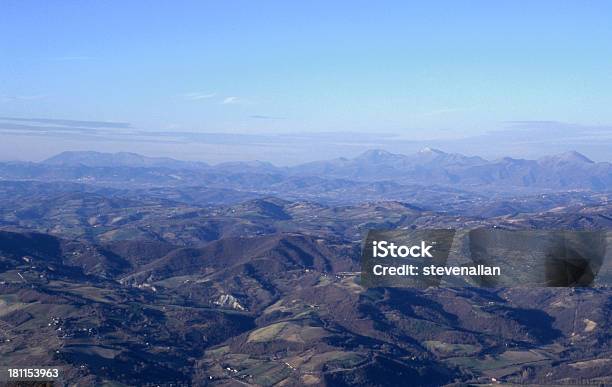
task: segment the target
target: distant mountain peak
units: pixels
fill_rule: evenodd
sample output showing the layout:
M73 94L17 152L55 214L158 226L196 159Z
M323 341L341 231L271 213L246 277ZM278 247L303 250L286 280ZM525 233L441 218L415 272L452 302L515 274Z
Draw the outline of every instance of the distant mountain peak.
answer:
M559 157L565 160L580 161L588 163L594 163L593 161L584 155L576 151L570 151L560 154Z
M204 167L206 163L196 162L181 161L165 157L149 157L134 153L128 152L122 152L110 153L91 151L66 151L42 161L43 164L60 166L77 166L100 167L117 167L121 166L130 167L172 167L176 168L199 167Z
M381 149L373 149L366 151L355 158L357 160L364 160L372 162L388 160L389 159L398 157L398 155L392 153Z
M439 155L446 154L446 153L438 149L429 147L425 147L418 151L419 154L437 154Z
M563 153L555 155L542 158L541 160L551 162L562 162L581 163L585 163L592 164L595 162L590 159L584 155L576 151L568 151Z
M389 152L381 149L370 149L372 150L368 150L361 154L360 156L365 156L367 157L374 156L378 157L383 156L388 156L393 154Z

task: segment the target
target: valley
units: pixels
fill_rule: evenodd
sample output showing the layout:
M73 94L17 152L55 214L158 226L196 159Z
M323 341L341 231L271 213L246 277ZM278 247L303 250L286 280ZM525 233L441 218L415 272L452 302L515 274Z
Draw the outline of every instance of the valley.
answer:
M0 364L4 366L61 365L64 382L73 385L123 385L170 384L223 386L236 385L401 385L409 381L421 385L489 385L493 379L505 383L568 383L576 379L612 383L608 359L612 356L612 293L606 288L370 288L361 287L359 279L361 246L369 229L470 228L597 230L612 228L611 191L521 187L510 189L504 184L483 188L448 186L420 188L388 181L350 180L355 176L343 169L341 180L299 177L265 165L241 178L227 173L223 187L219 176L185 179L189 184L170 181L157 168L188 175L202 165L165 164L167 160L124 166L106 158L94 162L71 158L30 166L27 176L18 168L7 178L5 163L0 188ZM481 159L470 159L468 164L481 165ZM99 174L86 182L83 175ZM124 171L135 178L123 180Z

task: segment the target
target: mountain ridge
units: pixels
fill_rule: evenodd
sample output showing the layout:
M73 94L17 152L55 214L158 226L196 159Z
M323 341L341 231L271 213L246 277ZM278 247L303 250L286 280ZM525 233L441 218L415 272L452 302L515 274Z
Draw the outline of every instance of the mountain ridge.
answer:
M189 161L168 157L152 157L133 152L122 151L118 152L103 152L86 150L80 151L64 151L38 162L31 162L31 164L63 165L110 166L114 163L130 166L156 166L166 163L180 163L184 165L222 167L230 166L235 167L240 166L274 168L281 169L297 167L314 163L329 162L337 161L342 162L361 160L376 162L399 159L412 159L420 157L453 157L480 160L484 162L491 162L504 159L535 161L541 161L556 160L570 162L583 162L591 164L610 163L605 161L601 162L596 162L576 150L570 150L556 154L546 155L536 159L518 158L507 156L498 159L488 160L476 155L468 156L461 153L449 153L436 148L425 147L411 154L395 153L379 148L369 149L352 158L344 157L307 162L291 167L282 167L264 160L242 161L228 161L215 164L209 164L203 161ZM130 162L144 164L142 165L130 165Z
M229 162L212 165L201 162L184 161L161 157L149 157L127 152L112 153L90 152L64 152L39 163L0 163L0 179L9 180L31 179L35 180L90 181L95 183L122 185L127 181L136 185L191 185L224 186L243 191L260 190L293 190L299 192L315 183L312 178L320 180L318 184L355 189L361 184L368 183L391 182L402 185L431 185L450 186L471 189L482 187L491 190L505 190L509 188L548 189L579 189L603 191L612 189L612 164L607 162L595 162L577 151L573 151L542 157L534 160L508 157L492 160L487 160L478 156L449 153L434 148L425 148L411 155L393 153L380 149L371 149L351 158L339 158L311 162L289 167L280 167L264 161L244 162Z

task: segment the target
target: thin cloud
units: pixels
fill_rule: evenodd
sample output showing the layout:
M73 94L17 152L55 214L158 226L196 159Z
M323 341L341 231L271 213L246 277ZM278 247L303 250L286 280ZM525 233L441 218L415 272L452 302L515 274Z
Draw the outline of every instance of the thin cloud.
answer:
M236 104L240 102L240 100L238 97L232 96L230 96L223 99L222 104Z
M473 110L473 108L467 107L450 107L446 108L442 108L429 111L423 113L420 115L426 117L444 115L448 114L464 112L468 111Z
M22 101L30 101L39 100L43 99L47 97L46 95L0 95L0 102Z
M581 124L566 122L547 120L515 120L513 121L506 121L502 122L506 127L505 131L518 131L516 130L533 132L536 131L542 131L547 133L553 131L557 132L556 137L563 137L569 133L596 133L603 132L612 133L612 126L608 125L594 124Z
M129 128L131 127L130 123L122 122L96 121L71 120L65 119L36 118L1 117L0 117L0 121L5 121L22 122L42 124L49 124L61 126L74 127L101 128Z
M273 116L263 115L252 115L248 117L253 119L270 120L280 120L285 118L283 117Z
M207 99L208 99L212 98L216 96L216 93L195 92L189 92L191 93L186 93L181 95L184 99L192 101Z
M52 57L48 58L48 60L55 61L83 61L92 60L96 58L89 56L74 55L72 56L62 56Z
M548 120L510 120L508 121L503 121L502 123L506 124L519 125L546 125L567 124L558 121Z

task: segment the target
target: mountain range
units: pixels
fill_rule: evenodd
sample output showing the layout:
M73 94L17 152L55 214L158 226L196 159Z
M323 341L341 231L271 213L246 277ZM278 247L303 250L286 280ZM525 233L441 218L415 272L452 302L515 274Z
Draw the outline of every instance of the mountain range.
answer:
M350 386L416 385L437 386L491 385L493 380L512 385L568 385L581 380L602 384L611 383L612 329L610 289L444 288L363 288L359 267L363 237L372 229L496 228L511 229L611 230L612 210L609 163L596 163L575 152L532 160L492 160L427 149L409 156L374 149L351 159L342 158L282 168L264 162L205 164L126 153L67 152L40 163L0 163L0 366L61 365L64 385ZM458 238L457 259L463 259L464 246Z
M0 164L0 179L11 180L21 179L87 181L94 183L102 181L149 185L195 185L200 184L243 190L259 190L273 186L293 186L332 185L354 188L365 183L381 183L428 186L437 185L472 190L505 191L511 189L557 190L574 190L578 189L602 191L612 189L612 164L608 162L594 162L580 153L572 151L535 160L517 159L507 157L496 160L486 160L481 157L447 153L436 149L426 148L412 155L395 154L382 150L369 150L352 159L342 158L314 162L288 167L278 167L266 162L234 162L211 165L201 162L181 161L168 158L148 157L132 153L64 152L39 163L4 162Z

